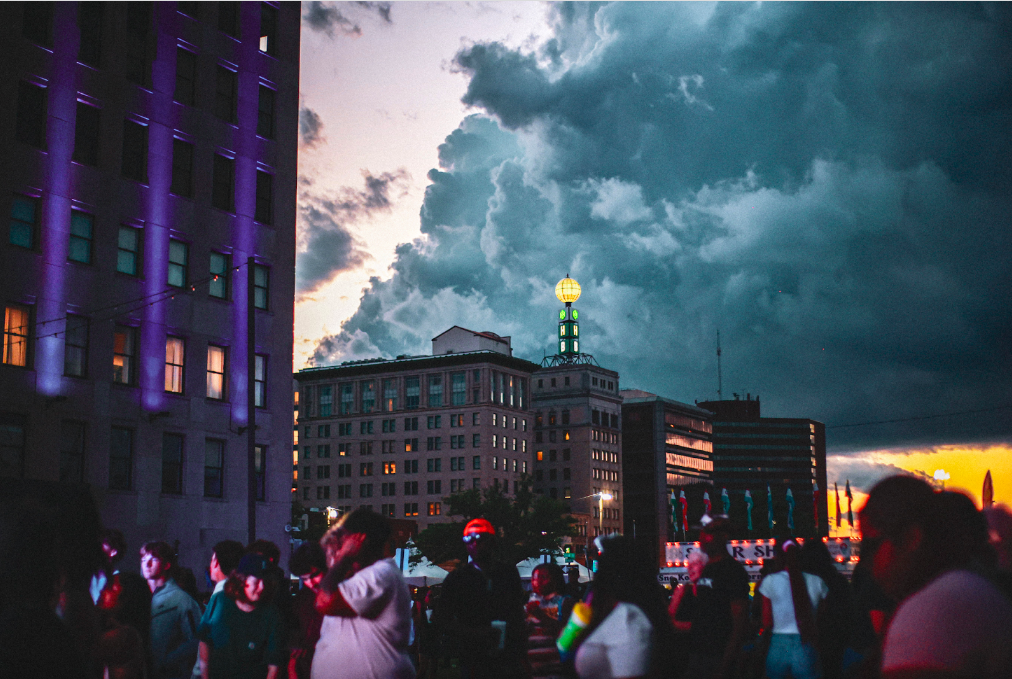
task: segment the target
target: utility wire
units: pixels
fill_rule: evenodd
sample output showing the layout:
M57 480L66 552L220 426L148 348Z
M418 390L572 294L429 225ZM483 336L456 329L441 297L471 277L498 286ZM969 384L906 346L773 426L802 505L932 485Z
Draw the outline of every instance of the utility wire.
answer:
M67 315L45 321L38 322L37 325L42 325L59 321L68 321L73 316L85 318L88 325L94 322L108 321L124 315L130 314L163 301L173 298L178 294L188 294L195 291L197 286L219 279L222 274L214 274L206 278L191 282L184 288L168 288L161 291L116 304L102 307L79 314ZM56 337L66 333L66 329L43 335L38 335L33 338L37 341L45 338ZM104 318L93 318L92 315L106 310L115 310L115 313ZM247 261L230 268L234 272L247 265ZM120 308L139 302L145 302L134 307L124 310Z
M839 425L827 426L826 429L836 429L857 427L891 423L895 423L924 420L955 416L983 413L1005 410L1012 408L1012 404L1005 405L982 409L945 413L940 414L888 420Z

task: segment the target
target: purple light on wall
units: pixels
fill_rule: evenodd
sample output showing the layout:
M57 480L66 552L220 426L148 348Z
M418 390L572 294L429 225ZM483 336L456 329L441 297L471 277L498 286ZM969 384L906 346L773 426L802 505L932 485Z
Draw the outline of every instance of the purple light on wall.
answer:
M71 191L70 178L76 110L75 75L78 33L72 10L54 12L54 67L47 89L48 104L47 133L48 154L45 159L46 179L41 240L43 252L40 293L36 301L36 325L40 338L37 343L35 362L38 391L45 395L59 394L62 389L64 335L53 334L64 329L64 324L60 319L66 315L66 273L71 211Z

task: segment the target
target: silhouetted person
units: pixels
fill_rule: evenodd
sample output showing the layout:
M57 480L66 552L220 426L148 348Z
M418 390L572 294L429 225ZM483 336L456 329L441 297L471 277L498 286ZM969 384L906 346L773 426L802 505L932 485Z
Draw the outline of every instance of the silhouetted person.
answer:
M153 679L188 679L191 675L197 656L197 644L196 629L201 617L200 607L194 599L180 588L171 576L172 570L175 565L175 554L167 542L147 542L141 549L141 571L152 593L151 613L150 652Z
M299 576L302 586L293 599L293 616L288 638L289 657L288 668L289 679L309 679L316 645L319 639L323 617L315 608L316 595L319 591L320 584L327 572L326 556L322 547L316 542L306 542L297 549L292 556L289 564L292 575Z

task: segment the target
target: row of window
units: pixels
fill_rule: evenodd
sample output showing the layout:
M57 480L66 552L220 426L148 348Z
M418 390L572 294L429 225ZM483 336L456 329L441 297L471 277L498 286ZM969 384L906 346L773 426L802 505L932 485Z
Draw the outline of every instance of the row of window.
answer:
M17 111L16 138L22 143L46 151L47 89L31 81L19 81ZM144 184L148 183L149 137L148 119L138 116L124 118L120 167L122 177ZM78 100L75 119L75 140L72 158L75 162L92 166L99 166L101 131L101 110L89 96L88 103ZM194 165L195 147L182 132L173 139L170 192L189 199L195 197ZM235 158L232 154L214 153L212 163L211 206L230 213L235 213ZM274 195L273 174L263 169L257 169L254 220L269 225L273 224ZM274 92L261 85L260 90L261 125L273 128L273 108ZM232 82L230 106L234 109L237 98L235 86ZM219 73L233 73L219 66Z
M605 469L592 468L592 479L597 480L601 480L617 482L619 475L617 471Z
M511 417L492 412L492 426L508 428L511 418L513 429L527 430L527 420L523 418ZM365 420L358 423L358 435L366 435L373 434L375 430L375 420ZM465 424L465 413L460 413L447 416L450 428L463 428ZM443 415L432 415L424 418L428 429L442 429ZM420 417L408 417L403 419L403 431L418 431ZM380 421L382 433L395 433L397 429L397 419L384 419ZM331 434L331 424L317 424L316 429L316 438L329 438ZM352 435L354 423L338 423L338 436ZM470 419L472 427L480 425L480 412L473 412ZM313 425L305 425L303 429L304 438L312 438Z
M548 442L553 443L558 441L558 432L555 430L548 430ZM535 433L535 443L542 443L544 440L544 432L538 429ZM561 433L561 439L568 442L571 438L571 434L569 430L563 430Z
M126 62L126 75L129 80L143 86L149 85L149 50L148 37L152 34L153 2L130 2L126 8L124 55ZM105 36L106 29L105 2L83 2L78 4L79 49L77 58L79 62L97 68L103 67L103 49L107 43ZM22 33L25 38L45 47L53 47L54 2L25 2L23 6ZM181 14L200 20L212 6L216 7L216 24L218 30L234 38L240 38L240 2L177 2L176 7ZM278 9L265 1L260 6L259 39L259 51L271 56L277 56Z
M595 461L609 462L617 464L619 461L619 457L618 453L596 449L592 449L591 454L591 459Z
M609 427L619 429L619 416L614 413L609 413L595 409L591 409L591 424ZM558 419L555 411L548 411L547 416L547 422L548 426L554 426L558 424L567 425L571 423L570 411L565 409L560 412ZM535 412L535 428L540 429L545 423L545 419L541 412Z
M305 385L301 399L303 417L330 417L336 414L369 413L374 411L391 412L401 409L415 409L421 407L423 402L422 385L426 387L424 396L427 407L458 406L467 404L467 391L471 391L471 403L479 403L480 397L481 369L449 373L449 393L444 390L446 386L443 373L400 378L370 379L331 385ZM527 379L490 370L492 401L512 407L523 408ZM459 424L450 426L463 426L461 414ZM335 392L338 400L335 412Z
M62 420L60 429L59 478L61 482L81 483L85 481L85 468L88 432L86 423L72 420ZM0 477L23 477L26 452L27 430L27 417L0 412ZM113 426L110 431L109 448L108 488L114 490L134 490L135 450L135 431L130 428ZM185 434L163 432L161 448L161 476L160 487L162 493L180 495L188 490L185 486ZM206 497L223 498L225 493L225 476L226 440L206 438L204 442L203 465L204 469L202 494ZM256 445L255 452L256 491L258 500L265 500L266 459L267 449L262 445Z
M552 462L557 461L557 451L554 449L548 449L547 461ZM571 448L564 448L562 451L562 461L568 461L571 459ZM544 451L536 451L536 460L540 462L545 461Z
M618 433L604 431L593 429L592 432L592 441L599 442L609 443L617 445L618 443Z
M364 462L359 464L359 476L374 476L374 470L379 469L382 475L397 475L398 462L386 462L378 464L370 462ZM464 471L466 467L466 456L455 456L449 458L449 471ZM425 469L427 473L442 473L442 458L428 458ZM419 474L418 460L406 460L401 465L401 474ZM348 463L336 464L337 478L350 478L352 474L352 464ZM331 465L318 465L316 467L316 479L323 479L330 478L331 470ZM527 473L527 462L514 459L512 465L514 472ZM473 456L471 460L471 470L481 470L481 456ZM312 467L307 465L303 467L303 480L312 480ZM499 457L492 457L492 468L499 470ZM509 460L502 457L502 470L507 470ZM297 475L297 464L294 470Z
M615 391L615 382L592 376L591 381L593 386L612 391ZM558 386L556 377L548 378L551 389ZM570 376L563 376L563 386L571 386L571 381ZM539 378L537 388L544 389L545 378ZM578 344L574 342L573 350L578 352ZM564 354L565 346L562 346L561 349ZM573 326L575 330L578 326Z
M9 243L32 250L38 250L40 198L14 194L9 225ZM72 209L68 239L67 260L78 264L90 264L94 263L95 215L81 210ZM144 230L138 227L119 225L116 243L116 272L140 278L143 274L144 248ZM233 268L230 254L211 251L209 255L206 281L209 296L227 300L231 298ZM184 288L190 285L190 245L180 240L170 238L167 256L166 283L171 288ZM254 263L254 308L268 310L270 269L264 265Z
M558 480L558 469L548 469L548 481L554 481ZM544 470L536 469L534 472L534 478L535 482L540 482L544 480ZM562 480L571 480L571 469L567 467L562 469Z
M29 351L30 307L8 304L5 308L5 321L3 339L3 363L27 368L30 363ZM68 316L64 344L64 375L76 377L87 377L89 365L90 323L86 317ZM135 385L138 374L138 328L116 325L113 334L112 381L124 385ZM170 393L183 394L185 386L186 342L184 338L168 336L166 340L164 366L164 390ZM227 396L227 347L207 344L205 397L224 401ZM266 395L267 355L257 354L255 358L255 402L257 407L266 407Z

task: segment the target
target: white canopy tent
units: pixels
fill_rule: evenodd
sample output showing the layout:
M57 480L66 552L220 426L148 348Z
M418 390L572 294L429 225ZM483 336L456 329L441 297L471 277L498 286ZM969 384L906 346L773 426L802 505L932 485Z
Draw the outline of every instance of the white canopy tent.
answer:
M396 549L395 562L399 565L407 583L413 586L428 586L441 583L448 576L448 571L432 563L423 556L417 564L411 565L410 560L411 554L418 554L418 550L409 544L408 549Z
M579 571L579 583L585 583L591 581L590 572L585 566L575 561L567 565L564 556L555 556L555 562L566 571L569 567L574 566L578 567ZM516 564L522 580L529 580L535 567L544 560L533 557Z

